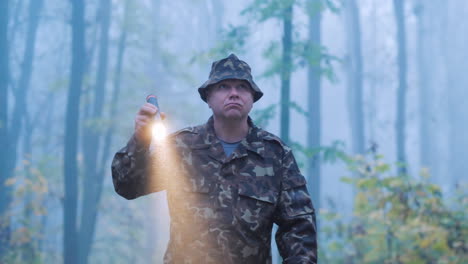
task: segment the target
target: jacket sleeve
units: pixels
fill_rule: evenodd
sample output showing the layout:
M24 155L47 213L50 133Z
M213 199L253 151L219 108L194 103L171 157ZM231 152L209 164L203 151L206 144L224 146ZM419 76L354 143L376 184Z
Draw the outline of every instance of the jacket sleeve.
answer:
M278 230L275 237L279 251L285 264L317 264L317 241L315 211L309 194L307 190L305 178L300 172L294 157L290 149L285 152L282 163L282 182L277 212L275 216L275 222L278 226Z
M138 142L134 135L133 135L125 147L118 151L115 155L111 166L113 182L115 190L118 194L127 199L133 199L150 193L159 191L164 189L164 184L156 179L152 168L153 159L150 154L149 145Z

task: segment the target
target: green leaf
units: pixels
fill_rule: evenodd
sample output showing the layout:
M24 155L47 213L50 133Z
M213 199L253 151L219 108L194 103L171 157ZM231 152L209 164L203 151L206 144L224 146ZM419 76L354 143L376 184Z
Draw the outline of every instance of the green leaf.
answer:
M321 0L324 1L325 5L332 13L339 14L341 10L334 2L335 1L329 0Z
M379 173L384 173L390 171L390 165L385 163L381 163L383 164L380 164L376 166L375 167L375 171Z
M279 75L281 73L282 65L280 46L279 42L275 41L272 41L268 47L268 48L264 50L263 55L263 57L269 60L270 64L267 68L261 75L262 78L266 78L271 77L275 75Z
M355 179L354 179L350 177L341 177L340 180L341 181L345 183L353 184L355 183Z
M365 178L363 179L359 179L357 182L357 186L360 188L374 188L376 187L378 183L378 179L376 178Z
M245 47L246 39L250 36L249 27L245 25L235 26L229 24L227 28L222 30L220 39L224 40L217 43L215 47L206 51L201 52L193 56L189 61L190 64L198 63L205 64L209 63L214 58L219 58L224 57L232 53L241 54L245 54Z
M286 10L295 4L296 0L254 0L248 7L241 11L241 15L246 15L251 18L259 20L259 22L263 22L272 18L281 18L285 15Z
M308 112L295 102L291 101L289 103L289 107L295 110L300 114L301 114L306 117L310 116L309 115Z
M256 125L260 127L267 127L268 124L270 120L274 117L276 113L276 109L278 105L279 104L270 104L270 105L262 109L256 109L252 112L252 116L254 120Z

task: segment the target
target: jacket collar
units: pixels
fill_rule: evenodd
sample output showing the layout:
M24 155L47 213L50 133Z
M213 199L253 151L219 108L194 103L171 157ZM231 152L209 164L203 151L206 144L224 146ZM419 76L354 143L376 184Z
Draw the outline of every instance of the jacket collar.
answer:
M250 151L256 153L261 156L264 157L265 152L262 134L262 130L255 125L249 116L247 122L248 122L249 128L247 135L240 143L238 147L233 153L233 154L229 159L224 156L224 150L220 141L217 137L215 133L214 126L214 119L212 115L208 120L202 127L204 133L200 133L204 136L203 140L204 144L209 145L210 149L210 153L212 157L223 162L227 161L231 159L239 158L247 155L247 151Z

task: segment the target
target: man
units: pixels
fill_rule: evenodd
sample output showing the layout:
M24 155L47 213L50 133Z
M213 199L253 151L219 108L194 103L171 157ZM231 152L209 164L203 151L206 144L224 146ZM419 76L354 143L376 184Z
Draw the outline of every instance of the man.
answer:
M149 126L158 109L150 104L143 105L135 118L135 132L125 148L116 153L112 166L113 180L116 192L129 200L155 191L166 190L171 218L170 240L164 259L164 263L271 263L271 235L273 222L279 226L276 235L277 245L285 263L316 263L317 257L315 214L306 186L305 178L301 175L291 150L277 137L255 126L248 115L254 103L262 97L263 93L253 81L249 65L232 54L230 56L213 63L209 78L198 90L201 97L212 110L213 115L206 124L181 130L169 136L163 145L156 146L156 153L150 153L149 148L151 139Z

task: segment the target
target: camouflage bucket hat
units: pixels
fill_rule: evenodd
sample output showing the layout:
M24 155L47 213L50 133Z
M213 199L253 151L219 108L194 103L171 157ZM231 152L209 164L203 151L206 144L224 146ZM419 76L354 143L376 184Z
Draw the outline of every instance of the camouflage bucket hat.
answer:
M249 65L245 62L238 59L236 55L232 54L226 58L213 62L209 76L209 78L198 90L199 94L203 101L207 102L207 91L210 86L219 82L223 80L230 79L236 79L243 80L247 81L254 92L253 100L255 102L260 99L263 95L263 93L253 80L251 73L251 69Z

